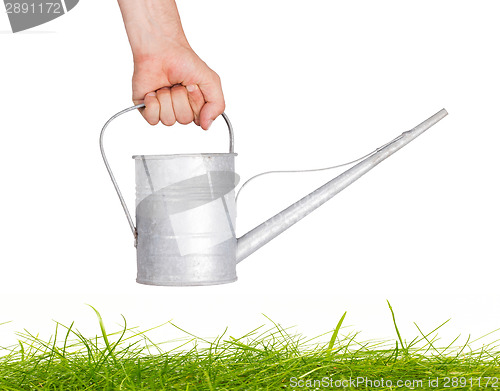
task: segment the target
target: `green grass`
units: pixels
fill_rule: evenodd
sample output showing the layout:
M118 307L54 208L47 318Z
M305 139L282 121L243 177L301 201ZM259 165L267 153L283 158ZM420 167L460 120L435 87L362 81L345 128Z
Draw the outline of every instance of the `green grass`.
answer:
M53 337L46 341L26 331L19 335L19 344L3 349L0 359L0 390L192 390L254 390L373 389L381 390L396 389L441 389L500 389L500 352L497 340L473 349L478 340L468 340L460 346L455 346L457 339L441 347L437 331L447 322L426 333L417 326L418 336L408 342L400 335L392 307L388 304L394 323L395 341L358 341L359 333L351 332L343 333L344 313L334 330L312 339L307 338L269 320L269 325L259 327L238 338L227 335L227 331L212 340L196 337L169 322L158 327L175 327L185 333L186 338L166 343L155 343L147 337L151 330L141 332L124 324L119 332L107 333L100 313L94 309L100 328L100 335L88 338L81 334L74 325L64 326L58 323Z

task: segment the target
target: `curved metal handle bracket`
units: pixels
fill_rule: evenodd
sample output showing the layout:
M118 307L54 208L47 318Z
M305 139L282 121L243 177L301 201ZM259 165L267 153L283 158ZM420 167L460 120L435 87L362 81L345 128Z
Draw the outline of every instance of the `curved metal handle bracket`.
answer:
M134 246L137 247L137 230L135 226L132 218L123 196L118 185L105 154L103 142L104 134L106 129L111 122L118 117L128 112L141 108L146 106L143 104L139 104L128 108L119 112L111 117L105 124L102 129L100 135L99 141L101 154L105 165L118 196L123 209L126 215L129 225L134 237ZM228 127L229 131L229 153L234 153L234 135L232 126L230 121L226 114L222 112L222 117L223 117Z

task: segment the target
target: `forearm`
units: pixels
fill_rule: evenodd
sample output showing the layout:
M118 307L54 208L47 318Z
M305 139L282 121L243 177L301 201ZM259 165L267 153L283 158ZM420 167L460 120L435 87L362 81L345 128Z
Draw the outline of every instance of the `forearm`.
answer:
M175 0L118 0L127 33L134 57L134 59L143 59L155 54L169 45L178 45L189 46L184 34L176 5Z

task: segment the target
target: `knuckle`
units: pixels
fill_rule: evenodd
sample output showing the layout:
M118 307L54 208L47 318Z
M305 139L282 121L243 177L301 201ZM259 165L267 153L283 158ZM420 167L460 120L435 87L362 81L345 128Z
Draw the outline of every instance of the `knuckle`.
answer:
M170 95L170 89L166 88L163 88L161 89L156 92L158 97L158 98Z
M145 110L149 112L153 112L157 110L158 110L159 103L156 98L152 97L146 97L145 101L144 102L145 106Z
M215 81L220 84L221 83L221 79L219 75L215 72L213 74L214 81Z
M184 86L178 85L176 85L172 87L171 88L172 93L183 93L181 92L186 91Z
M215 108L216 110L218 115L223 113L225 110L226 106L224 101L219 101L221 102L217 102L216 106L215 104Z

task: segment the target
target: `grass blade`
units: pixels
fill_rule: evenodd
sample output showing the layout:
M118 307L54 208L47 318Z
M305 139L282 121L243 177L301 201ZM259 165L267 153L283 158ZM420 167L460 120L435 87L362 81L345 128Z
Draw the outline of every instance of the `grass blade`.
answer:
M399 331L397 325L394 312L391 305L389 301L387 299L387 303L389 307L392 317L396 332L401 346L401 348L405 354L406 356L408 352L404 344Z
M344 320L346 316L347 312L346 310L342 316L337 324L337 325L329 342L329 344L327 350L327 351L331 351L334 345L338 335L339 331Z

